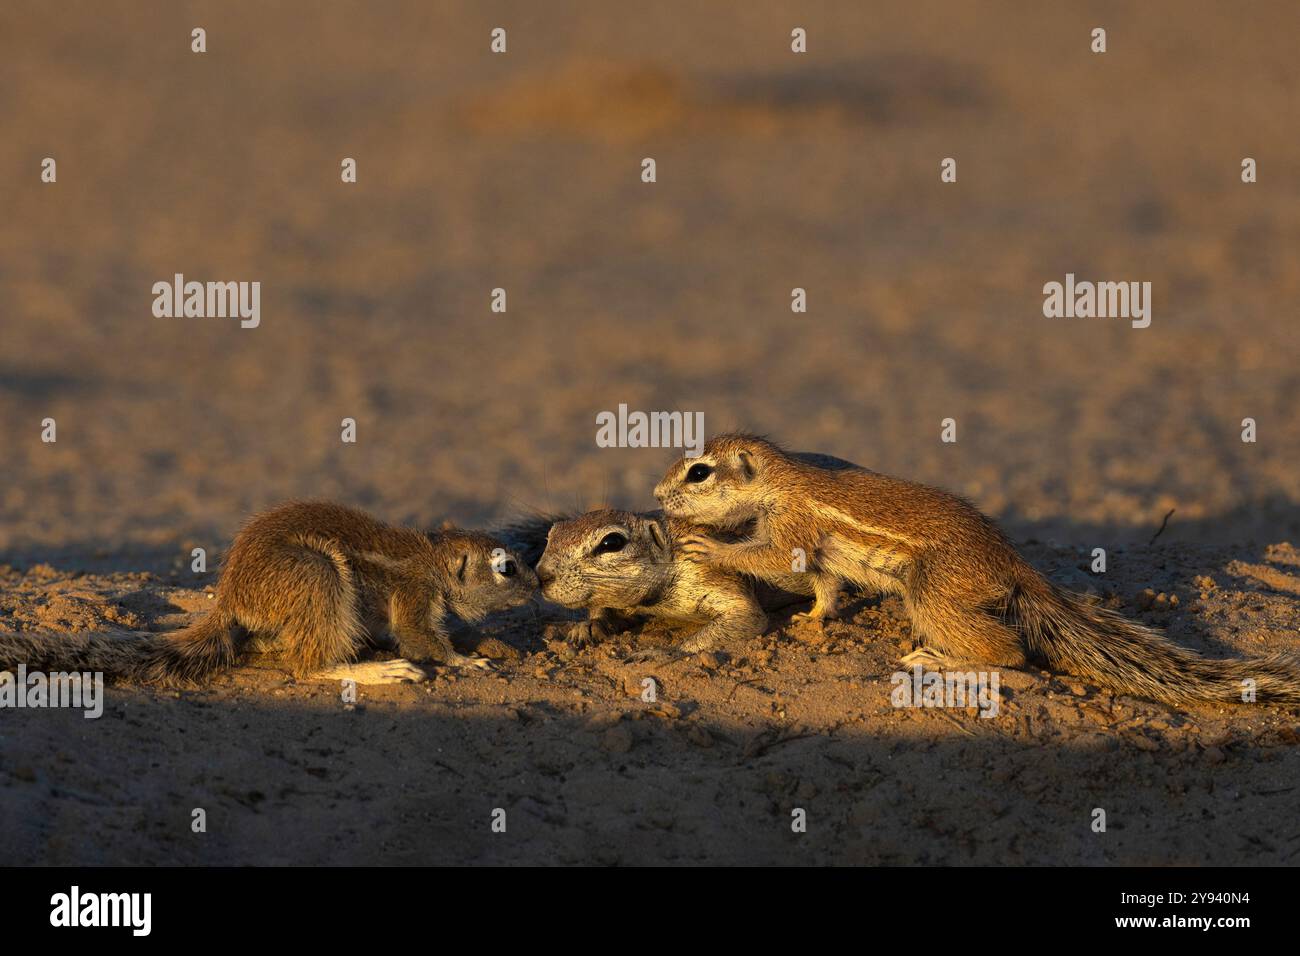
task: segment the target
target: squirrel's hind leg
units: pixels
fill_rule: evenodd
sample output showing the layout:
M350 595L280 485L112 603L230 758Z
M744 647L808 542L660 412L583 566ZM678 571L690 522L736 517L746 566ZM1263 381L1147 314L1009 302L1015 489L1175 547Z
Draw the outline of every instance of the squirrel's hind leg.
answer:
M365 627L361 619L353 571L341 546L330 538L304 535L290 542L276 543L263 549L251 566L231 567L222 582L232 617L253 631L275 634L282 653L297 676L307 676L319 668L352 661L364 641Z
M810 610L793 614L791 620L795 623L809 622L819 625L825 621L834 619L838 616L840 608L841 581L838 577L818 573L813 575L814 603Z

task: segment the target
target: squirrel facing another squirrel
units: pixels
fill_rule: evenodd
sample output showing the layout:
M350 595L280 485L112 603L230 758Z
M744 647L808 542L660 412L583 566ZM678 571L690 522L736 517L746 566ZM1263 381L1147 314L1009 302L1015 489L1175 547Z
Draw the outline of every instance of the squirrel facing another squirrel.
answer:
M754 638L764 632L769 612L814 595L812 575L792 571L766 582L688 560L679 543L707 529L659 512L631 512L605 508L580 515L544 516L519 521L497 532L536 566L542 597L563 607L588 610L588 619L567 627L568 640L577 649L628 629L640 618L669 626L684 624L694 628L676 647L680 653L702 652L725 640ZM795 452L795 458L831 471L858 469L856 464L826 455Z
M353 678L361 683L382 683L424 676L410 661L483 668L487 661L458 654L451 645L445 621L450 613L468 622L529 601L537 587L536 574L506 544L482 533L452 529L426 533L387 525L356 509L327 502L294 502L276 507L251 519L235 538L222 570L213 610L191 627L165 634L92 635L86 640L50 635L0 635L0 670L24 664L53 671L102 670L108 677L166 684L199 682L238 663L243 646L251 636L268 637L297 677ZM368 644L383 646L389 637L403 660L352 665L357 655Z
M424 676L410 661L486 667L452 649L444 619L453 614L468 622L527 602L536 592L561 606L587 609L590 617L567 630L574 645L597 641L641 618L695 626L677 650L689 653L762 634L770 610L798 595L814 597L813 607L795 618L818 622L833 614L845 586L901 596L919 646L903 663L941 666L1041 667L1081 677L1120 692L1180 704L1197 701L1242 702L1248 680L1261 701L1300 703L1300 663L1282 655L1214 661L1171 643L1160 633L1053 585L1026 563L995 524L967 501L940 490L880 474L831 456L788 452L760 437L733 433L710 439L700 456L676 461L655 489L662 514L604 510L562 519L538 516L488 534L452 529L428 533L389 526L356 509L325 502L289 503L254 517L236 537L218 583L215 608L195 625L170 634L0 635L0 666L104 671L109 677L167 684L201 681L236 664L249 635L271 637L296 675L387 682ZM366 644L383 645L388 637L403 660L354 665Z
M759 436L732 434L711 438L700 456L674 462L654 491L666 514L720 531L751 528L747 539L731 543L703 533L685 538L680 547L689 560L771 582L784 577L802 554L814 579L815 603L805 617L818 622L833 610L833 594L845 583L901 596L921 647L903 662L942 666L974 663L1019 668L1032 665L1075 675L1120 692L1180 704L1196 701L1242 702L1248 680L1261 701L1300 703L1300 663L1280 655L1215 661L1173 644L1159 633L1051 584L1022 558L994 523L965 500L937 489L861 469L832 471L804 461Z

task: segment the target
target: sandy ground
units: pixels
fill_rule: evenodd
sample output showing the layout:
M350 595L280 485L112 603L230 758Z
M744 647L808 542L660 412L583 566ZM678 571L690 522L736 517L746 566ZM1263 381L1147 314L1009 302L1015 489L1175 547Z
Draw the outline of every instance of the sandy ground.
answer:
M984 719L973 709L896 709L889 700L897 657L911 644L899 604L892 600L853 605L851 617L820 632L782 618L764 639L665 664L627 662L642 645L629 637L576 654L543 638L547 616L523 610L487 629L523 653L487 675L444 672L427 684L363 688L355 707L344 703L337 683L295 682L265 658L201 691L113 690L98 721L67 710L5 713L0 786L7 863L454 863L1287 864L1300 860L1295 804L1300 767L1300 713L1259 705L1175 710L1050 675L1002 671L999 714ZM1277 649L1293 641L1300 552L1281 545L1246 563L1205 547L1123 556L1134 577L1169 589L1123 601L1124 610L1211 654ZM206 593L153 575L75 576L40 568L4 576L4 619L41 618L50 626L169 626L206 604ZM1066 584L1082 574L1069 554L1036 547L1037 562ZM195 807L206 812L206 833L189 828ZM1090 829L1096 808L1106 811L1107 832ZM806 812L807 832L790 830L796 808ZM646 677L655 680L656 701L642 700ZM505 833L492 830L495 811L505 810Z
M206 547L213 566L246 513L292 496L336 497L398 522L486 524L525 508L646 507L666 453L595 446L595 413L616 408L703 410L709 432L740 426L962 493L999 518L1037 566L1214 655L1296 648L1300 622L1300 367L1296 318L1300 205L1295 4L1253 3L1249 17L1212 3L1060 5L661 3L629 13L609 4L482 4L20 3L0 5L0 323L0 629L52 633L178 627L204 608L213 576L189 573L190 549ZM192 693L115 688L100 721L65 712L0 711L0 862L471 862L1292 863L1299 859L1300 715L1268 707L1168 709L1037 674L1004 673L1002 716L890 708L888 678L909 638L897 604L865 604L821 639L779 617L764 640L673 665L627 664L635 639L567 658L544 639L544 607L490 625L521 654L488 674L370 690L348 711L332 685L291 683L268 661ZM152 284L180 272L193 279L261 281L262 326L151 316ZM1041 286L1065 276L1153 282L1153 324L1043 318ZM650 673L663 684L658 705L631 694ZM487 54L491 27L509 27L509 54ZM791 26L809 29L809 55L788 52ZM1104 578L1086 572L1093 547L1111 556ZM1110 52L1090 54L1088 32L1106 26ZM939 159L958 158L958 183L939 183ZM342 157L358 158L359 183L338 182ZM188 52L193 26L207 27L209 53ZM42 157L58 158L58 184L38 181ZM1241 157L1258 159L1260 182L1240 183ZM809 314L789 312L794 286L808 289ZM191 808L208 809L208 833L190 833ZM808 810L808 833L790 833L791 808ZM658 183L638 181L644 156L658 160ZM358 420L357 444L339 442L342 418ZM488 311L494 287L508 290L508 313ZM938 441L944 417L958 420L957 444ZM1108 809L1108 833L1090 831L1092 808ZM1242 418L1258 421L1257 443L1239 441ZM57 443L39 440L44 418L57 420ZM507 810L507 834L489 828L496 807Z

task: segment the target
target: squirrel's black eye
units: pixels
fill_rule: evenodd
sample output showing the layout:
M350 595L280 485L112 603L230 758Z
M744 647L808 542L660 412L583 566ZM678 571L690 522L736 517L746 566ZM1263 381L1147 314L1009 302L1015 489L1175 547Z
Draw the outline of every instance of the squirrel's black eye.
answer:
M713 473L714 469L708 465L702 464L695 464L688 470L685 480L691 483L696 483L703 482L707 477Z
M517 572L517 568L515 562L511 559L506 559L499 564L498 571L503 577L513 577Z
M604 537L594 550L595 554L606 553L613 553L621 551L627 543L627 537L621 533L617 532L611 532Z

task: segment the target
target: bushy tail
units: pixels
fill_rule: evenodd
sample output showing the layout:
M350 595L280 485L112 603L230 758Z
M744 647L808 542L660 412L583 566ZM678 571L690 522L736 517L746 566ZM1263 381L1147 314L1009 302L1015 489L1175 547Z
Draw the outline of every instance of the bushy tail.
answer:
M21 663L30 671L59 672L101 672L107 681L120 682L174 684L198 682L235 663L238 649L232 631L233 622L221 610L215 610L193 626L177 632L162 634L131 632L77 633L62 635L36 634L0 634L0 671L15 671Z
M60 672L102 672L108 680L139 681L145 679L145 674L161 639L161 635L129 633L77 633L61 635L20 633L0 635L0 671L15 672L19 665L25 665L29 671Z
M237 663L239 648L235 636L235 621L219 606L197 623L183 630L167 634L150 650L149 659L143 673L143 680L159 684L201 683L219 671L231 668Z
M1206 658L1170 642L1161 633L1059 588L1039 578L1017 590L1011 611L1031 653L1053 670L1069 673L1120 692L1176 704L1204 701L1240 703L1251 700L1247 689L1253 689L1255 701L1300 704L1300 662L1281 655L1221 660Z

